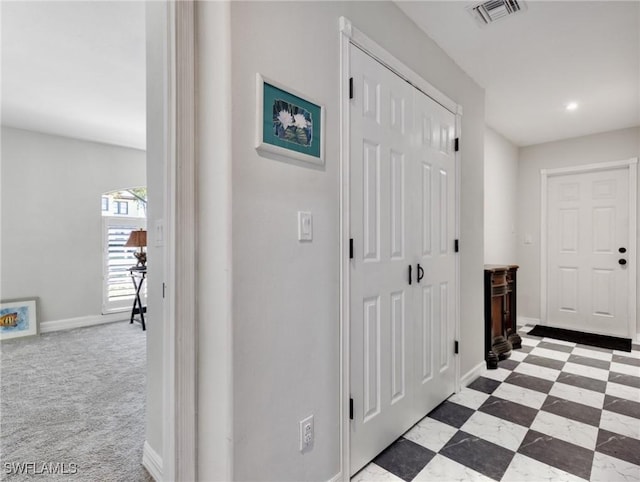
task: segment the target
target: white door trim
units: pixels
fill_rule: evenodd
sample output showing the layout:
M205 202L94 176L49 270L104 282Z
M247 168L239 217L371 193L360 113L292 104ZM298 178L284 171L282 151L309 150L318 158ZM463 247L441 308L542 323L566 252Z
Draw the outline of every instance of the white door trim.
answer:
M637 247L636 233L637 227L637 170L638 158L632 158L627 160L598 163L583 165L541 170L541 222L540 231L541 235L540 242L541 250L540 263L540 324L546 325L548 320L547 303L547 281L548 273L547 264L548 260L547 229L548 221L547 216L548 202L547 195L548 177L601 171L624 167L629 168L629 240L628 271L629 275L628 310L628 336L635 340L637 327L636 321L637 313L636 297Z
M218 107L226 102L230 110L231 73L229 2L196 2L192 0L168 0L165 4L167 18L163 63L166 89L163 94L163 154L166 178L165 190L165 244L166 290L163 312L163 413L162 481L188 481L202 479L201 471L218 480L233 480L232 431L231 254L231 141L229 126L218 126L207 113L212 105ZM210 154L212 143L216 148L217 163L198 163L198 157ZM215 342L206 353L199 352L199 336ZM215 55L215 72L203 60L202 55ZM205 453L206 457L198 457L198 451L216 447L215 454ZM213 136L198 136L198 129L219 133ZM207 240L210 250L198 251L197 246ZM199 82L217 88L206 90L196 89ZM198 205L214 206L204 216ZM205 314L211 322L200 326L198 321ZM210 408L198 417L198 404ZM198 383L198 375L211 383L204 386ZM212 189L199 189L200 183L207 184ZM215 29L199 28L205 25L217 25ZM199 430L199 423L207 425L207 430ZM209 403L212 399L216 405L213 410ZM217 46L214 53L210 48L211 44Z
M175 246L174 272L175 278L174 288L175 336L171 341L175 343L175 456L175 480L197 480L197 398L197 314L196 281L197 251L196 198L197 194L196 167L196 51L195 1L175 1L175 122L175 221L173 225L172 240Z
M175 19L175 2L169 1L165 3L166 15L166 32L163 38L163 70L164 80L162 113L164 124L162 139L162 153L165 172L164 189L164 209L165 239L164 256L166 296L163 305L162 390L163 402L162 433L163 441L161 455L161 476L163 481L171 481L176 479L175 465L176 453L175 435L176 431L175 413L175 347L172 341L175 335L175 294L173 288L175 284L175 197L176 193L175 184L176 159L174 150L176 122L175 115L175 48L174 50L176 32Z
M193 0L171 1L166 2L167 14L165 56L166 75L163 108L165 123L163 139L163 152L165 167L165 248L166 288L163 312L163 421L162 480L197 480L196 439L197 435L196 412L196 370L197 366L195 272L196 247L195 198L195 64L195 23L194 4Z
M340 445L341 455L340 472L333 480L349 481L350 463L350 423L349 419L350 373L349 357L350 353L350 261L349 257L350 215L351 202L349 189L350 183L350 102L349 95L350 55L349 48L351 44L363 51L432 99L456 115L456 137L460 135L462 108L383 48L356 28L349 19L341 16L339 21L340 39L340 109L340 185L340 342L341 346L340 367ZM455 155L456 169L456 237L460 232L460 150ZM456 292L455 329L456 339L459 339L460 293L460 259L456 256ZM460 390L460 365L459 356L455 356L455 381L456 391Z
M397 75L454 114L458 114L462 115L462 107L456 103L432 85L386 50L355 27L350 20L344 17L340 17L339 23L340 27L341 38L347 37L349 43L357 47L375 59Z

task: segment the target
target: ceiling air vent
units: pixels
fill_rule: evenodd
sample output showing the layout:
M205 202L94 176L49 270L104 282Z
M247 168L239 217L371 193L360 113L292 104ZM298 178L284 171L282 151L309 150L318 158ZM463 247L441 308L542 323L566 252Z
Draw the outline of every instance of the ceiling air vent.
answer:
M467 7L467 8L476 20L482 27L498 20L526 9L524 2L515 0L491 0L486 2Z

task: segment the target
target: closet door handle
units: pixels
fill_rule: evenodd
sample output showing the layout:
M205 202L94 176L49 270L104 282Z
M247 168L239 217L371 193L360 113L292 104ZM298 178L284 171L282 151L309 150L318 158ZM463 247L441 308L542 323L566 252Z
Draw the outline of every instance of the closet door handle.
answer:
M417 267L417 282L420 283L424 276L424 271L418 262Z
M408 280L410 286L412 283L412 265L409 265L408 268Z

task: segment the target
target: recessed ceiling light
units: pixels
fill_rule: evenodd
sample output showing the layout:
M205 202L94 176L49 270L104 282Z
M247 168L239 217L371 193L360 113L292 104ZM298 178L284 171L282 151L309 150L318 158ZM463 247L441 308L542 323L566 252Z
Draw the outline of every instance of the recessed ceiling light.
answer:
M569 111L573 111L577 109L578 108L578 104L575 102L571 102L566 105L566 110Z

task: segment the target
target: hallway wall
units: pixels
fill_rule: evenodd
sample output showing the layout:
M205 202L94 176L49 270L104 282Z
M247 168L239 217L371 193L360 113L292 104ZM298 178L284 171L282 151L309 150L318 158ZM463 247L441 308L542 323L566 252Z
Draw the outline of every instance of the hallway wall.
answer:
M517 220L517 192L519 148L494 130L487 126L485 130L484 173L484 222L484 264L517 264L517 238L516 234Z
M463 375L483 361L482 337L483 209L483 174L484 92L461 69L391 2L235 2L231 4L232 109L218 112L208 103L208 114L221 116L232 124L232 308L233 478L239 480L329 480L338 473L340 457L339 410L339 195L339 16L344 16L464 108L461 148L463 157L461 227L461 371ZM318 171L261 157L254 149L255 97L257 71L318 101L326 106L326 168ZM211 80L221 48L214 35L201 35L199 69ZM219 468L213 436L201 437L199 474L204 478ZM313 450L303 455L298 450L298 421L312 413L315 417L315 442ZM200 396L199 419L208 421L200 429L207 432L215 423L218 399L208 387ZM297 210L313 212L314 240L310 244L297 242ZM214 154L215 146L202 144L201 161L211 171L209 164L223 161ZM201 334L201 347L214 343L211 318L199 320L207 326ZM200 26L212 32L217 28L214 17L200 17ZM212 84L204 83L201 95L214 98ZM213 180L201 178L201 190L213 187ZM216 379L206 378L207 387L216 386ZM203 362L208 373L214 374L209 362ZM201 12L214 9L207 5L200 5ZM201 205L201 210L214 209L213 205Z

